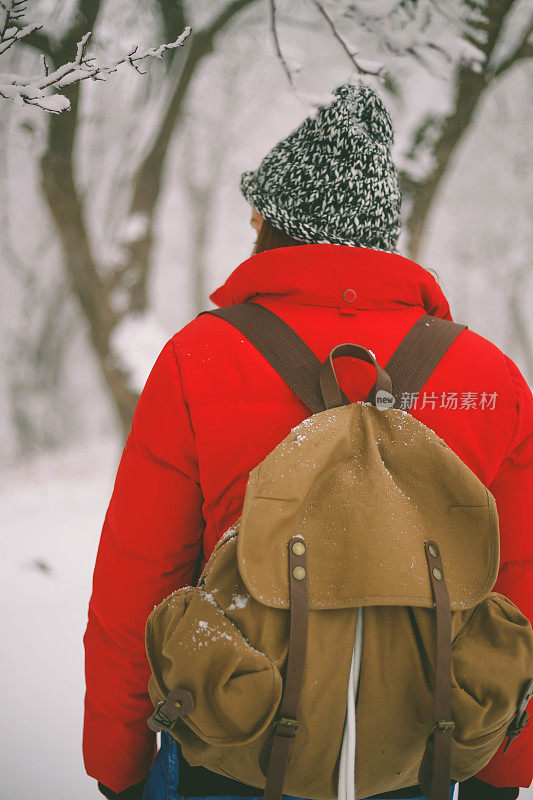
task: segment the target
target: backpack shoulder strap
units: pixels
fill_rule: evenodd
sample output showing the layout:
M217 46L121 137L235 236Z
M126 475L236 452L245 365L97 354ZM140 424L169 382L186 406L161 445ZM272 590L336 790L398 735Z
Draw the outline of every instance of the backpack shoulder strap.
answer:
M309 347L293 329L272 311L256 303L245 302L240 304L203 312L222 318L238 329L259 351L281 377L314 414L325 409L319 378L321 362ZM411 328L389 360L384 370L391 376L396 408L403 399L402 408L407 409L416 395L422 388L448 348L466 326L424 314ZM344 402L349 403L348 398L343 394Z
M391 378L396 409L401 406L405 410L409 408L452 343L467 326L429 315L422 315L408 332L391 357L384 368Z
M203 312L222 318L238 329L259 351L281 377L313 413L323 411L325 407L321 391L319 377L321 362L299 335L277 315L265 307L253 302L245 302L240 304Z

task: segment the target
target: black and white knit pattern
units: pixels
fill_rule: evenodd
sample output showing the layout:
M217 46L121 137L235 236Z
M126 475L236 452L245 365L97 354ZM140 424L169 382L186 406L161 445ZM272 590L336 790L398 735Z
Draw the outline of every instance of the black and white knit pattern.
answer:
M389 151L393 143L392 121L379 96L369 86L345 84L334 90L335 99L329 107L320 107L315 118L310 117L269 152L255 172L244 172L241 178L241 192L258 212L275 226L297 240L307 243L328 243L366 247L394 253L400 230L401 195L398 187L397 172Z

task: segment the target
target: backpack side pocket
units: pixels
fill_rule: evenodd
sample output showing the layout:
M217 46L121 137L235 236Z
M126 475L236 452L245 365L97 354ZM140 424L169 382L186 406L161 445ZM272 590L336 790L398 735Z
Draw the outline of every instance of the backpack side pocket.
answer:
M179 719L205 743L215 746L247 744L262 734L268 727L279 705L282 689L282 680L277 665L268 656L252 647L215 601L212 595L196 587L186 587L172 595L153 611L147 622L146 640L147 652L153 675L149 690L155 706L170 692L178 688L190 691L194 700L194 710Z

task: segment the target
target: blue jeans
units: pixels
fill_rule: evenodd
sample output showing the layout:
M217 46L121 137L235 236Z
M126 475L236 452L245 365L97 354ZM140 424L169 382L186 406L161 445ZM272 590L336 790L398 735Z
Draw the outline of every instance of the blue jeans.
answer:
M177 790L179 773L178 750L178 743L168 734L164 731L161 735L161 747L157 754L144 791L143 800L190 800L178 794ZM230 797L204 797L200 800L262 800L262 795L257 797L238 798ZM287 795L283 795L284 800L306 800ZM453 796L453 789L451 789L450 800ZM426 798L416 798L416 800L426 800Z

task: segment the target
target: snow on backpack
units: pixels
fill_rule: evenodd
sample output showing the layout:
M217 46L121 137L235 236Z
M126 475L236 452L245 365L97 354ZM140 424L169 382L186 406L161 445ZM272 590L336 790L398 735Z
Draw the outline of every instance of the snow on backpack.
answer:
M312 411L249 475L241 519L218 541L195 587L180 588L153 610L147 622L146 645L152 671L148 689L156 708L148 723L153 730L166 730L180 743L186 762L255 787L264 787L264 800L280 800L283 792L300 798L352 800L416 785L433 800L448 799L451 779L463 780L477 773L491 758L507 735L507 747L527 722L526 704L533 693L533 635L530 623L506 597L492 591L499 565L498 519L494 497L466 465L432 430L390 403L405 392L417 393L464 326L425 315L413 326L383 371L370 351L353 344L339 345L322 365L298 335L273 313L254 302L212 311L243 332ZM350 355L375 365L378 377L367 402L349 403L338 386L332 359Z

